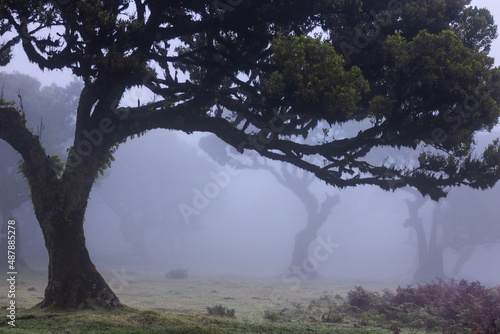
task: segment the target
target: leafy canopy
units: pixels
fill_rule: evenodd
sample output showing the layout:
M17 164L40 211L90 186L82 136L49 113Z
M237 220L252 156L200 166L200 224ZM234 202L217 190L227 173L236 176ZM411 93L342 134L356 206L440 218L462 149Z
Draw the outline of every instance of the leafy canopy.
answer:
M331 46L311 37L286 37L279 35L272 41L271 48L272 55L271 62L278 69L270 74L268 78L263 80L262 84L266 98L275 101L277 107L285 105L289 108L293 108L293 112L319 117L331 122L348 121L351 117L361 99L361 94L369 90L369 84L362 76L361 70L357 66L345 70L344 63L344 58Z
M488 54L491 42L497 36L493 18L487 10L470 7L470 0L421 0L359 1L355 0L283 1L248 0L238 1L82 0L23 1L1 0L0 4L1 64L9 62L11 47L20 42L30 61L47 70L68 68L85 82L77 109L76 133L66 164L73 162L78 152L82 160L78 170L94 178L101 166L110 162L109 153L130 136L155 128L211 132L240 151L255 150L265 157L294 164L337 187L371 184L390 190L410 185L435 199L444 196L449 187L463 185L479 188L491 187L500 176L498 161L500 150L498 142L492 143L484 155L473 156L474 133L494 127L500 114L500 74ZM29 178L37 178L35 170L47 162L29 157L38 145L35 140L24 146L15 142L27 135L12 110L4 107L0 114L0 121L10 129L0 136L15 148L32 167L26 169ZM385 164L385 160L369 159L380 149L398 149L421 152L418 169ZM119 106L122 99L132 87L146 88L156 95L156 100L134 106ZM100 128L104 119L110 130L94 148L82 151L85 134ZM309 134L320 128L325 128L325 139L319 144L310 141ZM351 136L338 138L329 135L341 126L353 129ZM76 169L71 167L61 176L62 183Z

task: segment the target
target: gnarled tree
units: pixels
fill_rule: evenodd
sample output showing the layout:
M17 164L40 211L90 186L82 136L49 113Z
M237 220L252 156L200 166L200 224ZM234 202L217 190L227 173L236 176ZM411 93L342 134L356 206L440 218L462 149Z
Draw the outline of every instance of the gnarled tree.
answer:
M498 211L498 193L500 189L497 184L493 189L480 192L469 189L458 189L451 192L448 197L437 202L432 211L432 216L430 220L430 228L426 228L424 221L418 211L427 203L426 199L416 194L415 200L406 200L409 211L409 216L404 225L415 230L418 253L418 265L412 280L416 283L422 283L445 277L457 278L461 269L471 257L478 247L483 246L487 247L497 244L500 240L500 228L497 223ZM445 272L445 258L444 254L446 250L454 251L458 256L450 272Z
M304 267L310 272L310 267L315 267L310 262L309 249L318 236L318 232L331 214L334 208L340 201L339 194L331 195L326 192L326 198L321 202L314 192L309 188L315 179L314 175L300 170L297 168L290 168L289 164L282 163L280 168L260 159L255 155L248 155L243 159L239 160L227 151L225 147L213 136L207 136L200 139L200 146L209 156L220 164L242 169L265 170L271 173L276 181L284 187L289 189L300 201L304 206L306 213L306 222L305 227L296 234L292 256L290 264L288 268L282 275L282 279L286 280L291 275L295 281L297 279L301 280L314 279L319 277L317 270L307 273L302 273ZM297 271L301 275L297 278Z
M41 306L66 307L118 306L119 301L91 262L85 243L83 224L89 193L100 170L109 165L116 147L132 135L152 129L211 132L239 151L256 150L264 157L294 164L339 188L368 184L391 190L409 185L434 199L444 196L448 187L462 185L480 188L492 187L500 175L500 149L497 141L476 159L471 153L473 134L497 124L500 74L487 52L497 30L488 11L471 8L468 0L431 2L420 0L377 2L332 0L306 1L245 1L81 0L26 1L0 1L1 64L8 63L12 46L20 42L29 60L46 70L69 69L84 81L77 109L75 135L65 164L61 166L46 154L37 137L27 129L22 113L6 104L0 110L0 137L11 145L23 158L22 170L28 182L37 219L43 232L50 259L48 285ZM366 155L380 147L407 148L425 151L425 145L438 149L422 156L416 169L370 161ZM329 137L322 144L307 142L307 134L317 127L337 127L364 119L364 129L346 139ZM123 97L132 87L144 87L158 96L155 102L133 107L119 105ZM324 32L315 38L310 36L319 31Z

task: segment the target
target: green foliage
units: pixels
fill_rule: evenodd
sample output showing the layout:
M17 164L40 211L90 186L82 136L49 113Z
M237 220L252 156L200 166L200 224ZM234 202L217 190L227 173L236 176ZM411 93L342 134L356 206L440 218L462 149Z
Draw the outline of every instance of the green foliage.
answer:
M500 115L500 94L495 85L500 74L487 54L497 29L488 10L471 7L469 0L342 1L272 2L265 6L257 6L252 2L242 2L221 14L216 2L146 2L129 12L130 2L121 0L109 2L93 1L69 1L62 6L41 2L4 2L5 17L21 18L29 23L33 49L26 49L30 59L42 68L57 69L68 68L85 81L81 104L73 103L73 111L80 107L78 118L83 129L91 118L110 117L121 123L110 137L110 148L137 133L157 128L211 132L240 150L257 148L250 145L249 126L262 137L270 129L280 129L280 134L268 133L266 140L281 140L270 147L258 144L259 152L267 157L300 165L332 185L340 187L375 184L386 190L412 185L435 199L444 196L448 185L469 184L463 180L474 180L474 186L491 186L500 175L491 167L496 159L489 158L485 174L456 170L452 167L443 172L426 171L425 167L409 170L371 165L365 158L374 147L417 149L422 141L440 150L444 155L455 155L460 169L477 163L468 164L475 131L492 128ZM350 140L329 138L317 145L306 148L296 144L318 127L329 126L370 119L373 127L360 132ZM130 114L115 106L125 92L134 87L148 87L158 98L157 103L129 108ZM23 25L4 18L1 34L24 34ZM64 26L70 33L59 36L41 33L55 26ZM228 115L234 116L246 128L226 129ZM112 155L99 157L101 172L110 166ZM284 128L280 122L269 124L277 112L288 119ZM318 155L317 164L304 163L303 157ZM473 96L479 100L472 109L463 103ZM383 182L392 174L398 182ZM187 116L171 118L176 112ZM19 43L15 36L9 43ZM444 135L436 140L436 132Z
M283 100L295 109L299 110L303 113L309 113L319 118L324 118L331 122L337 121L341 122L351 119L362 94L369 90L368 82L364 80L359 67L353 67L348 70L344 68L345 61L341 55L336 52L332 46L315 38L301 36L297 37L287 37L280 34L271 43L272 58L271 63L278 69L263 80L263 87L269 99L274 100Z
M280 313L275 311L269 310L265 310L264 313L263 318L267 320L274 321L272 322L280 320L282 317Z
M32 101L32 110L25 99L21 109L27 111L27 128L33 128L30 113L34 110L58 111L47 139L57 145L45 145L48 151L70 140L81 136L66 130L76 117L77 131L88 128L105 118L111 119L117 128L105 138L106 147L89 152L86 163L80 165L82 174L57 180L33 173L39 167L58 166L57 160L27 159L21 171L29 170L40 193L58 191L64 207L53 204L48 196L40 196L35 204L37 216L46 218L44 233L53 232L51 218L62 212L68 217L76 211L84 213L88 193L99 172L110 166L116 145L134 134L159 128L192 132L197 131L212 132L241 152L247 149L257 150L265 157L295 164L337 187L376 185L386 190L412 186L435 199L445 196L448 187L462 184L482 188L491 187L499 178L500 144L492 144L481 158L472 158L474 132L493 128L500 115L499 69L493 67L493 60L485 54L497 30L488 11L470 8L468 0L396 0L397 8L390 9L383 1L270 1L263 7L252 1L243 1L221 14L218 1L127 1L78 0L74 1L5 1L1 3L0 33L6 41L0 57L0 63L6 64L10 56L5 53L21 40L27 57L43 70L68 69L85 82L80 95L63 107L52 104L58 94L69 93L56 87L46 89ZM418 168L388 167L368 160L374 148L419 150L423 142L432 147L422 156ZM319 127L341 125L352 120L351 125L371 117L372 125L347 138L326 138L320 145L308 145L305 138ZM116 108L125 93L135 87L146 87L159 97L158 103L126 109ZM28 136L12 119L4 128L18 129L4 138L27 158L32 147L20 142ZM375 299L359 288L352 294L351 307L368 318L378 317L365 310ZM32 82L30 92L41 92L39 83ZM73 223L82 225L83 215L76 214ZM476 106L466 105L467 98L477 98ZM435 130L447 136L435 140ZM350 54L341 46L351 42ZM62 303L69 299L56 291ZM308 37L319 30L320 39ZM178 81L177 70L187 74ZM182 44L172 52L172 44ZM58 289L52 284L47 293ZM49 277L49 282L57 282L58 278ZM50 270L51 275L57 275L59 270ZM389 18L381 18L378 14L388 14ZM234 115L234 122L224 119Z
M216 304L211 307L207 306L206 310L207 308L208 315L212 315L217 316L234 318L235 316L235 309L230 309L226 307L221 304Z
M410 132L431 127L430 132L437 128L445 129L446 137L437 145L454 151L455 155L462 156L468 152L462 148L469 148L472 141L472 133L480 129L486 124L495 125L500 117L500 109L497 103L498 99L497 89L488 82L489 70L494 62L483 53L475 53L466 47L453 31L447 30L435 35L423 30L411 42L398 34L388 37L384 44L384 48L391 65L385 76L388 88L394 89L395 93L391 98L392 102L399 100L406 101L391 114L380 114L380 103L374 105L378 118L385 117L401 118L400 113L405 117L399 122L404 130ZM468 106L467 101L476 101L476 96L480 96L473 109ZM433 134L429 133L429 139Z
M102 176L104 176L105 171L109 168L111 168L111 165L114 160L115 162L114 154L116 151L118 147L118 145L116 145L108 151L105 155L102 163L100 169L99 167L98 173Z
M8 101L3 98L3 90L2 92L2 97L0 97L0 106L11 107L15 105L15 101Z
M343 321L344 317L340 312L336 312L335 310L331 309L326 312L322 314L321 319L322 322L327 323L339 323Z
M381 294L367 291L359 286L349 292L346 300L342 300L337 303L331 303L331 299L324 296L311 302L312 309L318 309L323 312L322 319L333 321L335 320L348 319L363 326L374 326L397 330L404 328L423 329L427 331L439 331L453 333L461 333L475 330L481 333L495 333L498 329L496 320L500 318L500 300L497 288L487 289L478 282L456 281L441 281L417 286L398 287L395 293L387 290Z
M59 157L60 156L54 155L50 157L51 158L53 162L52 166L53 170L55 170L59 177L60 176L61 176L64 170L64 164Z
M28 181L25 175L26 175L26 168L27 168L26 164L24 160L19 160L17 164L17 174L21 176L22 177L24 181L28 183Z
M165 277L169 279L184 279L188 277L188 269L178 268L177 269L173 269L169 271L165 274Z
M416 84L418 88L408 92L425 98L433 104L428 105L424 100L421 105L410 106L413 108L422 107L426 110L439 109L454 103L462 103L465 99L479 84L478 78L485 75L485 68L493 64L493 60L480 53L474 53L464 45L454 32L449 30L443 31L438 34L432 34L424 30L420 32L413 40L408 41L402 36L398 34L388 37L384 44L385 51L394 64L388 72L386 76L390 85L394 86L399 85L407 86ZM441 96L441 102L436 98Z
M347 297L349 305L350 305L354 311L366 311L372 303L375 296L371 293L369 293L361 286L355 286L355 290L350 290Z

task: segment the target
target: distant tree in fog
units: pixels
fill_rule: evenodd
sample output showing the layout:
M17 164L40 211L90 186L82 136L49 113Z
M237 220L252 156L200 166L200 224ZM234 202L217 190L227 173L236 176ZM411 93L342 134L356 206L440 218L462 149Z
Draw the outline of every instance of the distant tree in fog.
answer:
M418 253L418 266L412 280L419 283L431 281L439 277L457 277L461 269L467 262L479 246L490 246L500 242L500 226L497 221L500 214L499 200L500 196L500 187L496 186L492 190L481 191L466 189L455 189L446 198L441 200L434 205L429 228L422 218L419 211L428 201L417 194L415 200L407 200L409 211L409 217L406 221L405 226L413 228L416 233ZM455 251L457 258L450 273L445 273L444 253L446 249Z
M226 146L215 136L206 136L200 139L200 147L215 161L222 165L227 165L239 169L264 170L268 171L282 186L288 189L302 202L307 215L305 227L297 233L294 244L291 261L288 270L283 274L285 279L290 275L295 277L298 270L301 272L300 279L309 279L317 277L317 271L310 273L309 253L309 249L317 237L317 233L326 221L339 201L339 194L333 195L326 193L326 197L322 202L318 197L311 189L311 185L316 178L314 175L298 168L284 163L279 164L278 166L270 164L265 160L259 159L257 155L250 159L233 154L226 150ZM307 267L308 271L304 272L304 267Z
M339 188L369 184L389 190L410 186L435 199L445 196L447 187L462 185L483 189L493 186L500 176L500 148L498 142L491 144L479 158L473 157L471 146L474 132L493 127L499 118L500 73L487 54L497 30L489 11L469 7L466 1L375 1L333 2L329 0L284 2L276 1L233 1L223 8L220 1L118 1L85 0L41 1L2 1L0 18L3 43L0 49L0 64L7 64L11 58L10 49L20 42L29 60L45 70L69 69L84 82L76 109L76 127L66 162L60 163L45 151L39 138L30 131L24 119L29 110L21 112L4 102L0 110L0 137L22 155L21 169L28 182L35 210L49 254L49 280L41 307L112 307L120 305L120 301L93 265L85 245L83 222L90 192L98 174L111 165L114 151L130 136L159 128L191 132L200 131L213 133L240 152L252 150L267 158L292 164ZM376 147L406 148L427 151L420 157L418 169L367 162L367 154ZM317 128L334 128L362 120L367 127L348 138L326 137L322 143L308 143L308 133ZM150 103L119 107L120 101L134 87L148 89L158 97Z
M135 264L147 265L147 250L154 246L147 243L146 234L151 233L161 236L164 242L166 253L160 256L168 261L177 256L179 262L185 257L187 250L185 246L185 235L191 230L196 228L200 221L191 216L186 220L179 208L179 203L190 203L194 195L193 188L197 185L207 181L210 172L215 166L210 160L199 154L196 147L182 140L172 133L168 138L171 145L159 147L151 147L152 139L144 138L141 146L137 146L137 150L128 150L125 155L120 156L114 163L113 169L107 170L94 188L97 202L102 202L118 218L119 230L125 241L133 247L129 256ZM174 161L168 157L176 156ZM129 182L122 182L127 178Z

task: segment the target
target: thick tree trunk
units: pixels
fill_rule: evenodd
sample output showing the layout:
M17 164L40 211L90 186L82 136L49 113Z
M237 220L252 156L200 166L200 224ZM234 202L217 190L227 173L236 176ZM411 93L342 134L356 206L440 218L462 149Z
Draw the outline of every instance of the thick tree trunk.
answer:
M309 220L308 223L304 229L297 233L295 240L290 269L293 272L299 269L305 274L306 279L314 279L318 277L318 274L315 268L313 268L314 263L310 263L309 258L309 248L311 244L316 238L318 229L320 228L322 224L318 224L317 222Z
M440 249L436 249L435 251L429 252L425 258L420 261L420 265L417 269L414 275L413 280L414 283L422 283L429 282L438 278L445 278L443 267L443 251Z
M38 306L70 309L104 307L108 308L120 306L119 300L98 272L90 259L85 243L83 223L89 195L93 184L101 168L106 166L111 160L111 150L119 140L111 136L112 128L106 115L111 116L118 97L125 91L123 85L118 83L119 92L111 87L105 90L103 97L98 97L95 90L83 90L77 112L77 120L74 145L70 150L64 172L60 175L60 168L54 159L48 156L42 146L38 136L34 136L26 127L22 114L12 108L0 108L2 121L6 125L0 133L0 138L7 141L24 158L20 168L28 183L36 217L41 227L49 257L48 282L44 300ZM91 106L98 101L95 108Z
M437 216L435 214L432 222L431 233L428 242L427 240L423 222L419 215L418 211L425 203L424 199L418 197L415 201L406 200L409 210L409 218L405 221L405 226L414 228L417 237L418 257L418 267L415 272L412 281L415 283L423 283L431 281L444 276L443 254L444 248L439 244L438 235L438 223Z
M37 218L41 227L49 257L48 278L48 284L45 291L45 298L38 306L70 309L101 308L108 308L120 306L119 300L99 273L90 259L85 242L83 223L88 200L94 177L84 170L67 174L52 190L45 189L45 197L34 197L34 205ZM47 187L47 185L42 185L37 188Z
M48 283L45 292L45 299L38 306L43 307L67 308L71 309L80 308L93 308L104 307L108 308L121 305L119 300L99 273L90 259L85 243L83 231L83 219L79 221L73 221L69 224L62 222L55 217L53 221L44 223L43 231L46 245L49 254Z
M332 196L328 196L319 206L316 199L311 193L307 192L307 186L302 192L295 188L295 192L305 205L308 217L307 224L304 229L297 233L295 241L291 264L287 272L297 273L301 280L317 279L319 275L316 267L321 259L314 258L310 258L309 252L309 248L316 239L318 230L322 227L324 223L330 214L334 206L338 204L340 200L338 195Z
M420 218L421 217L416 217L412 220L411 225L414 229L416 233L417 239L418 255L418 259L419 267L424 267L428 253L427 241L423 223Z
M444 248L439 243L437 235L438 223L437 219L433 219L429 241L429 246L426 252L419 250L419 267L414 274L413 281L416 283L423 283L445 277L444 272L444 265L443 256ZM422 236L423 228L420 220L420 228L416 228L418 232L419 238L425 238L425 234ZM421 245L423 241L419 240L419 245Z

